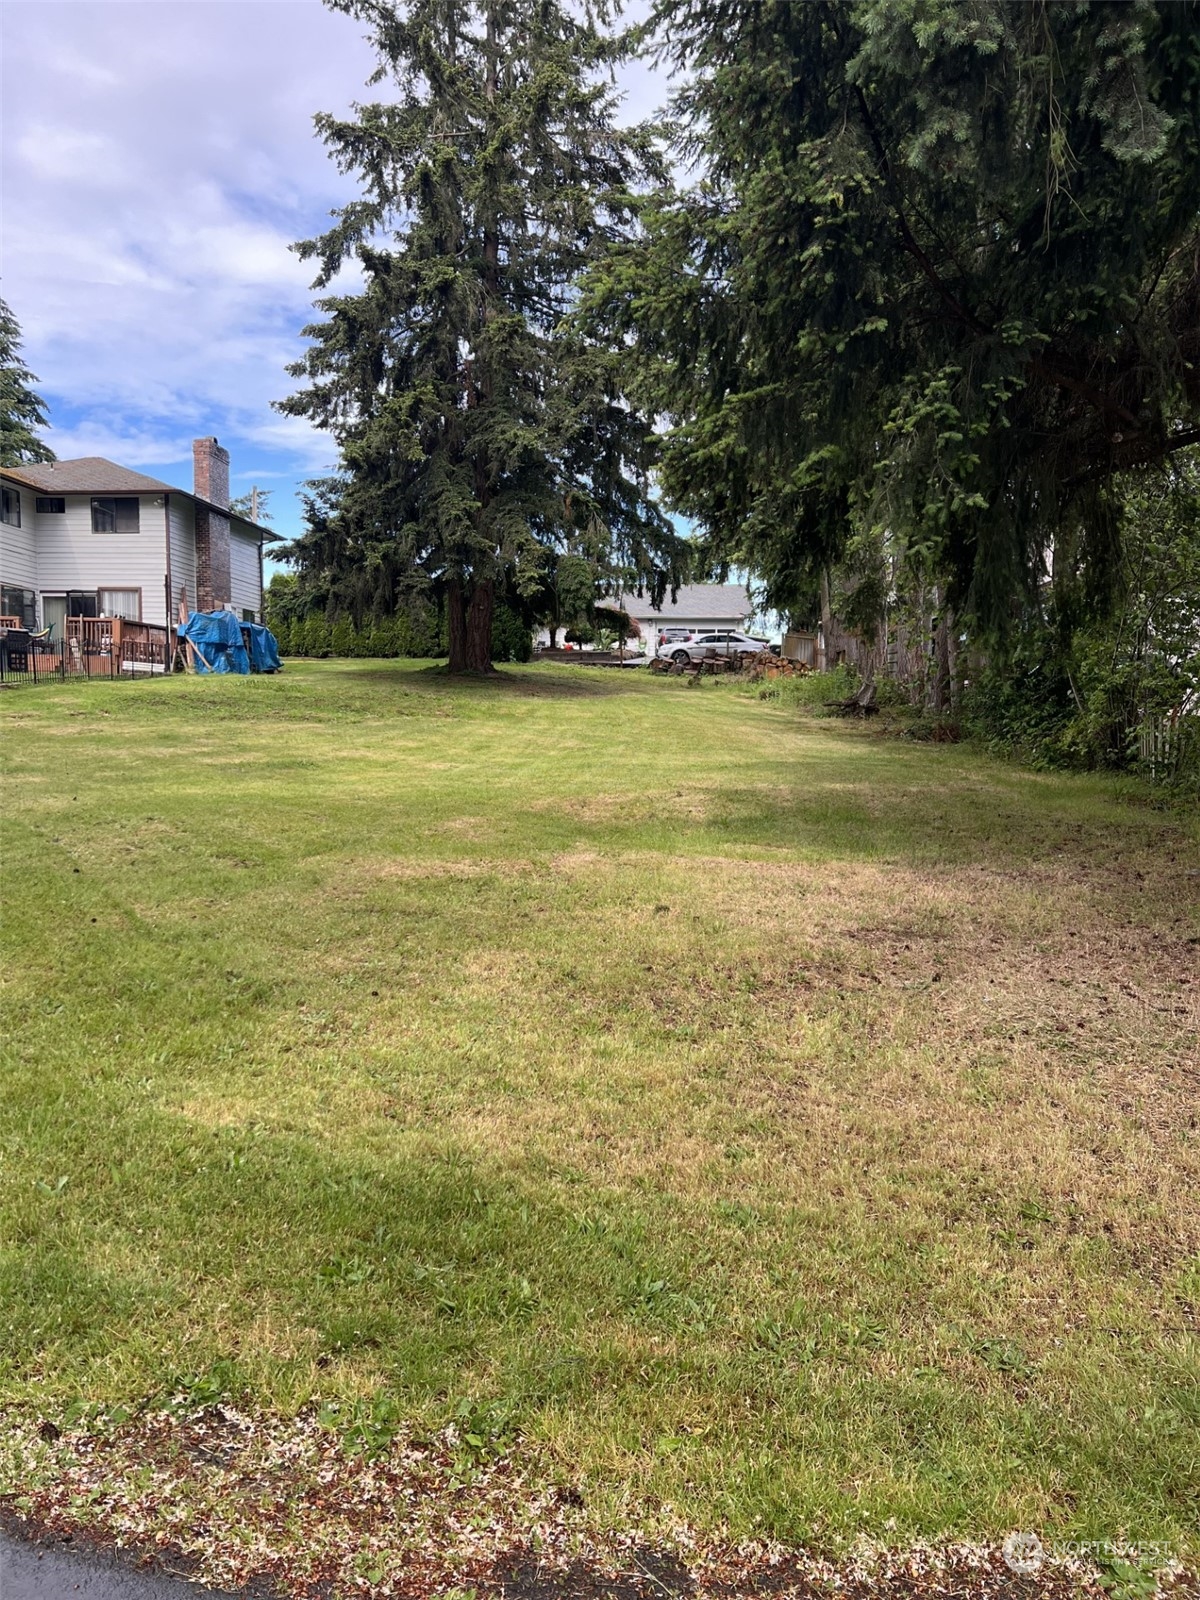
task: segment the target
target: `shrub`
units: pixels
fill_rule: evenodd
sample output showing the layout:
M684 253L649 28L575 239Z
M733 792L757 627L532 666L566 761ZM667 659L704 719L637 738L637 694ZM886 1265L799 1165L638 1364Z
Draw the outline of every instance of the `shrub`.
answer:
M371 647L372 655L381 659L392 659L399 654L396 623L394 618L386 618L377 621L372 630L371 637L372 642Z
M309 657L320 658L328 657L331 653L332 644L330 626L324 617L318 614L308 617L303 626L303 653Z
M437 610L426 600L417 600L409 607L405 615L408 632L408 654L415 657L434 657L448 651L448 640L445 652L439 648L439 620Z
M825 673L810 673L795 677L767 680L756 686L759 699L777 701L784 705L821 707L849 699L859 689L861 680L852 668L843 663Z
M516 612L505 601L498 601L494 610L491 655L492 661L527 663L532 657L532 631Z
M394 642L394 653L403 658L411 658L418 654L412 623L407 615L400 614L391 623Z
M876 676L876 704L880 710L898 710L911 708L913 702L912 697L905 685L894 677Z
M356 631L350 618L344 615L339 617L333 626L330 639L331 653L336 657L349 657L355 654Z
M984 668L966 694L964 707L968 730L993 749L1014 754L1040 768L1062 767L1072 764L1068 738L1073 706L1069 676L1049 634L1038 630L1019 642L1006 661Z

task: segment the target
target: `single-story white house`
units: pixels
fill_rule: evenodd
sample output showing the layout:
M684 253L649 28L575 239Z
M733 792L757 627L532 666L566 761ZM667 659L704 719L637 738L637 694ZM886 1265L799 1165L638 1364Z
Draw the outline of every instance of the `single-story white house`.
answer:
M262 621L263 598L262 546L277 535L229 510L229 454L214 437L194 441L194 488L188 492L99 457L0 468L0 614L16 617L31 630L53 624L55 639L63 637L67 617L119 617L126 621L168 626L177 619L181 600L196 611L229 607L244 621Z
M652 606L649 596L624 593L612 603L637 621L642 631L646 653L654 654L659 629L665 627L713 631L725 629L743 630L752 615L753 607L746 586L739 584L698 584L681 586L673 601L669 590L665 593L660 608Z
M663 627L686 628L708 631L744 628L752 615L753 607L746 586L739 584L696 584L680 586L673 601L669 590L665 593L660 608L653 607L649 597L628 593L597 603L622 610L637 622L641 631L641 643L644 653L654 655L658 630ZM549 631L543 627L539 635L539 644L549 643ZM631 639L626 647L637 650L639 641Z

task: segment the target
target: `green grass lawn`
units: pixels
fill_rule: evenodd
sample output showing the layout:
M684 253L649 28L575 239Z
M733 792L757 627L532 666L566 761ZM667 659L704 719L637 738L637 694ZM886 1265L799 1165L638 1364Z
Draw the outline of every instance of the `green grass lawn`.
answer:
M531 1477L579 1484L596 1519L615 1524L667 1502L701 1526L834 1545L845 1537L989 1536L1028 1526L1075 1538L1161 1540L1193 1551L1200 1518L1200 860L1195 819L1106 780L1029 774L950 746L919 746L753 699L733 687L561 668L508 669L495 684L455 684L420 664L308 663L271 677L21 689L0 698L6 773L3 851L6 1027L0 1129L0 1400L16 1416L56 1416L73 1400L123 1407L184 1384L290 1414L319 1396L329 1415L393 1414L434 1429L466 1405L517 1448Z

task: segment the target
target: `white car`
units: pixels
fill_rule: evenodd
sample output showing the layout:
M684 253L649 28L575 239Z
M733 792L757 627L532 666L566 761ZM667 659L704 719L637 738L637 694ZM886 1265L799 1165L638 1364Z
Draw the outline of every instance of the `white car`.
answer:
M660 627L656 637L655 654L659 656L670 657L674 648L677 643L685 643L696 638L697 630L679 627Z
M717 657L738 657L754 655L771 649L768 642L730 629L707 632L696 632L687 639L670 642L660 646L659 653L681 664L694 664L703 659Z

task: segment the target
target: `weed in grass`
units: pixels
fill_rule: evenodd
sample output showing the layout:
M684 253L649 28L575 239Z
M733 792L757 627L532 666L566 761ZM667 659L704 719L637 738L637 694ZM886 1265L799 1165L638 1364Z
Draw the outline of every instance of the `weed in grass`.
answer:
M1114 1556L1101 1556L1097 1563L1099 1585L1112 1600L1153 1600L1160 1592L1157 1572L1154 1567Z

